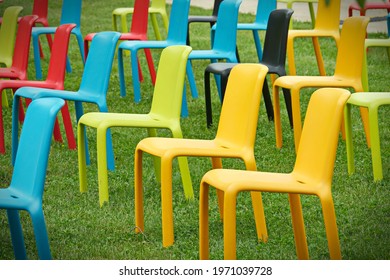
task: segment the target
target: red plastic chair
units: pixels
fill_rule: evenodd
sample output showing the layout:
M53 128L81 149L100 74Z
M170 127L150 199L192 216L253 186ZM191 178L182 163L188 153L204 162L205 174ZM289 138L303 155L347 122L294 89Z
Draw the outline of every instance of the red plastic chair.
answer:
M349 17L353 16L353 11L355 10L359 11L361 16L363 16L365 15L367 10L374 9L386 9L388 14L389 12L390 14L390 0L386 1L378 2L366 2L363 8L359 6L359 4L355 2L348 7L348 13Z
M52 51L49 64L47 79L43 81L31 80L0 80L0 92L7 88L11 89L15 92L19 88L27 86L32 87L55 89L64 89L64 83L66 64L66 60L71 30L77 26L74 24L65 24L58 27L55 33ZM70 149L75 149L76 145L70 117L67 105L67 103L61 110L66 134L68 141L68 145ZM5 153L4 136L4 130L2 114L2 110L1 97L0 99L0 153ZM59 127L58 121L56 121L54 132L54 136L57 141L62 141L61 133ZM22 115L19 119L23 119Z
M127 40L129 41L134 40L144 41L148 40L147 36L148 24L148 18L149 0L135 0L131 26L129 33L121 33L120 40L124 41ZM155 84L156 75L154 67L153 59L151 55L150 49L144 49L145 54L148 65L149 70L153 84ZM97 33L91 33L86 35L84 39L84 46L85 60L88 54L89 43L95 35ZM139 77L140 81L143 79L141 71L140 65L138 62L139 73Z

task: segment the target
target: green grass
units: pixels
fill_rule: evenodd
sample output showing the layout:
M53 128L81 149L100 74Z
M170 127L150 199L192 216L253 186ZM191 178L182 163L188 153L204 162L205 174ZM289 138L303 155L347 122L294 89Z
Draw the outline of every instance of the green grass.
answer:
M53 259L198 259L198 185L203 174L212 167L208 158L188 158L195 192L195 200L187 201L183 194L177 162L174 163L173 196L175 220L175 244L168 248L162 248L160 196L160 188L154 177L152 161L147 156L144 161L145 211L145 234L134 234L133 151L139 140L147 135L144 129L116 129L112 129L116 160L116 170L109 173L109 186L110 202L101 208L98 203L95 130L88 130L92 163L87 170L89 191L80 194L78 180L77 151L69 150L66 143L53 142L48 169L43 203ZM343 259L390 259L390 183L390 134L389 107L384 107L380 112L382 150L384 178L381 182L373 182L370 152L366 145L362 127L357 108L353 113L356 173L349 176L347 170L345 143L340 138L333 181L333 191ZM269 237L268 243L259 243L256 238L250 198L247 193L239 195L237 211L237 228L238 234L237 255L238 259L296 259L294 242L287 195L263 194ZM275 148L274 124L267 120L264 105L261 105L255 151L259 171L290 172L295 158L292 132L288 127L288 121L283 107L282 112L284 146L280 149ZM139 113L148 112L153 91L144 60L142 63L145 79L141 86L143 100L137 105L133 101L129 64L125 64L128 95L122 99L119 95L119 81L115 57L107 100L110 111ZM189 118L182 118L183 135L187 138L211 139L215 135L216 127L207 130L203 92L203 71L208 62L195 61L193 65L200 97L195 100L188 95ZM311 259L329 259L327 245L319 200L315 197L303 196L302 201L310 255ZM113 1L83 1L82 34L111 29L111 12L114 8L129 5L129 0ZM369 78L372 91L390 91L389 64L385 50L377 48L369 51ZM219 219L215 195L212 191L211 203L210 236L211 258L223 259L222 224ZM297 74L318 75L311 40L296 40ZM9 184L12 174L10 155L11 108L3 108L7 153L0 156L0 185L5 187ZM70 55L73 71L66 76L65 89L78 90L83 70L75 39L71 38ZM239 32L238 45L242 62L257 62L256 55L251 32ZM1 239L0 259L14 259L5 211L0 211ZM190 29L193 49L209 48L209 29L207 24L193 24ZM327 72L331 74L334 68L336 51L333 40L321 40ZM22 219L30 259L37 259L31 222L27 214L23 212ZM60 1L50 1L50 13L49 22L53 25L58 25L61 5ZM217 123L220 105L217 95L213 94L213 120ZM240 160L226 160L223 165L228 168L245 168ZM312 90L302 90L301 102L304 111ZM20 4L25 6L24 15L31 11L30 1L14 0L13 5ZM192 7L190 14L210 14L210 11ZM253 21L253 15L240 14L240 21ZM29 74L30 79L35 76L31 55ZM296 23L296 28L311 28L309 23ZM42 63L44 74L47 70L48 54ZM84 111L96 111L96 106L86 105ZM154 59L158 62L160 51L153 50ZM370 37L384 37L386 34L370 34ZM48 53L46 41L43 39L46 55ZM1 14L6 3L0 5ZM74 117L74 109L71 103L71 113ZM150 26L151 39L155 39ZM169 135L165 130L159 135Z

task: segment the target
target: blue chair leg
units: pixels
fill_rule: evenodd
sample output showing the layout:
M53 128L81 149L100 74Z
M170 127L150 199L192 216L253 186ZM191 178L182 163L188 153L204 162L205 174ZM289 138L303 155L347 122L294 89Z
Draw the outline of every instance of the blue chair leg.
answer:
M36 242L39 258L42 260L49 260L52 258L51 255L49 241L47 232L46 225L43 213L42 206L36 211L33 212L35 213L30 213L31 215L33 226Z
M123 50L120 48L118 48L118 67L120 86L120 93L121 97L125 97L126 95L125 77L124 74L123 56Z
M16 259L22 260L23 259L27 259L27 255L26 253L24 240L23 233L20 221L20 217L18 211L18 210L11 209L7 209L7 213L10 231L15 258Z
M139 76L140 75L138 69L138 62L137 51L131 51L131 67L132 79L134 95L134 102L138 103L139 102L141 101L141 97L140 88L141 88Z
M36 74L36 78L37 80L41 80L42 78L42 72L40 60L39 45L39 35L33 32L32 33L33 52L34 56L34 62Z
M255 43L257 54L259 62L263 61L262 60L262 47L260 41L259 35L257 30L252 30Z
M183 117L188 117L189 113L188 112L188 108L186 94L186 85L184 85L183 92L182 102L181 115Z
M188 60L186 68L187 75L190 87L190 88L192 95L193 98L197 98L198 96L197 87L196 89L196 84L192 68L191 62L192 61Z
M82 104L81 102L75 102L76 119L76 123L78 123L78 121L81 117L83 115L83 111ZM86 162L87 165L90 165L90 158L88 144L86 132L85 127L84 129L84 134L85 144Z

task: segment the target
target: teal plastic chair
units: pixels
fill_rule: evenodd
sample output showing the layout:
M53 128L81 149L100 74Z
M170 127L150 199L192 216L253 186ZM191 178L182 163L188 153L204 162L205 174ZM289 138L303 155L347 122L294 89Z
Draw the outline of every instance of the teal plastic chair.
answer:
M375 182L383 179L382 161L381 156L380 140L378 116L379 106L390 105L390 92L359 92L353 94L348 101L345 111L345 124L346 144L348 167L349 174L353 174L355 171L354 156L352 134L351 111L353 106L363 107L368 109L369 135L369 145L371 149L373 175Z
M106 98L110 77L112 65L117 43L121 33L110 31L98 33L93 39L90 48L86 62L79 90L75 92L73 91L46 89L42 89L30 87L19 88L14 94L13 109L12 113L14 118L19 114L17 105L21 97L25 98L34 99L45 97L58 97L66 100L75 102L76 116L76 123L83 114L82 102L96 104L100 112L108 112ZM12 129L12 150L13 158L17 150L18 127L17 121ZM107 146L109 157L108 166L109 170L114 168L111 139L108 134Z
M51 255L48 237L44 215L42 207L42 202L52 134L54 124L57 114L61 107L65 104L64 100L57 98L46 98L33 101L28 108L23 128L21 134L18 151L16 156L12 178L11 182L8 188L0 188L0 209L6 209L7 213L14 253L16 259L27 259L27 256L19 213L20 210L25 210L30 214L35 236L39 259L51 259Z
M172 45L186 45L188 15L190 7L190 0L173 0L170 14L168 34L166 40L160 40L152 41L154 40L142 41L128 41L120 43L118 49L118 68L120 84L120 94L122 97L126 95L126 90L123 60L123 52L126 50L130 51L132 80L134 95L134 100L137 104L141 99L141 89L139 79L138 80L139 75L137 53L139 50L147 48L152 49L163 49Z
M80 29L82 6L82 0L63 0L61 14L60 25L71 23L76 24L76 27L72 30L72 34L76 36L77 41L82 61L84 62L84 58L83 37ZM40 60L39 43L39 36L45 34L54 34L57 27L34 27L32 32L32 36L34 56L34 62L36 73L36 79L42 79L42 72ZM67 61L67 71L71 73L71 66L68 58Z
M23 9L23 7L19 6L11 6L6 8L3 14L3 21L0 27L0 64L4 64L7 67L11 67L12 63L17 27L18 16Z
M167 47L163 50L161 55L157 74L156 85L154 89L152 102L150 110L147 114L123 113L107 113L91 112L86 114L81 117L78 123L78 144L80 187L81 192L85 192L87 188L85 149L84 131L86 126L97 129L97 150L99 193L100 207L104 202L108 202L108 184L106 144L107 132L110 127L137 128L146 128L148 132L149 136L157 136L157 129L169 130L174 138L183 138L180 123L180 110L182 102L182 90L184 85L186 62L192 47L181 45ZM185 194L187 198L193 198L193 193L187 160L186 158L180 158L179 162ZM157 160L156 165L156 171L157 179L160 180L160 172L159 163Z
M252 23L237 23L237 30L245 30L252 31L258 57L258 61L261 62L262 58L262 49L261 42L258 31L264 31L267 29L268 19L271 12L277 8L277 0L258 0L255 21Z
M228 62L238 62L236 51L237 26L238 20L239 10L242 0L225 0L220 4L217 21L215 25L215 31L211 31L212 48L207 50L193 50L190 55L187 65L187 75L189 82L192 96L198 96L194 74L192 68L192 60L209 59L213 63L221 60L225 60ZM220 83L217 75L215 76L219 92L221 92L219 85Z

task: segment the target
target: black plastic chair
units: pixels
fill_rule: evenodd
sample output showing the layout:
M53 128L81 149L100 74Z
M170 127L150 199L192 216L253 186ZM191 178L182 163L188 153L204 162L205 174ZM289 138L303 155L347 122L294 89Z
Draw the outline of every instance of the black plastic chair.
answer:
M217 21L217 16L220 4L223 0L214 0L214 4L212 14L211 16L191 15L188 18L188 22L187 29L188 27L187 38L187 45L190 45L190 32L189 34L190 23L196 23L194 22L203 23L209 23L211 28Z
M286 74L285 66L287 41L289 25L293 10L289 9L278 9L271 12L269 18L264 42L263 55L260 63L267 66L269 69L268 74L276 74L279 76L285 76ZM230 63L218 62L209 64L205 70L204 77L205 97L206 107L207 127L212 126L212 111L210 85L210 73L221 76L221 90L220 95L221 103L222 105L225 89L231 69L238 63ZM268 118L271 122L274 117L272 102L267 82L265 79L263 87L263 95ZM288 89L283 91L291 127L292 127L292 115L290 91Z

